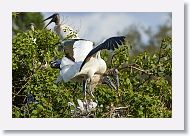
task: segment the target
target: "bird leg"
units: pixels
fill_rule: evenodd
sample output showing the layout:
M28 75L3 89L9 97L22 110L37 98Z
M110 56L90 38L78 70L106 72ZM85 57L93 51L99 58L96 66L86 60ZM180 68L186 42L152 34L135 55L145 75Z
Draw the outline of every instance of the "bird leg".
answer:
M82 87L84 88L82 88L84 99L87 103L86 94L86 88L87 80L84 79L82 82Z
M95 98L94 94L93 96L94 88L93 86L90 82L89 84L88 91L90 96L93 98Z
M94 94L93 96L94 87L95 87L93 83L93 79L91 78L87 81L89 81L88 84L88 89L87 93L93 98L95 98Z

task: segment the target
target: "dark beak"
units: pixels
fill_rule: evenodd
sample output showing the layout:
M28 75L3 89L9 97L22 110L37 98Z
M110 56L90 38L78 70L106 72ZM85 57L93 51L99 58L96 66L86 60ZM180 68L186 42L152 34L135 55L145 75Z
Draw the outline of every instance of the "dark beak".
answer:
M61 61L59 60L55 60L50 62L50 66L51 68L60 69Z
M102 83L105 84L107 84L112 90L112 88L117 91L117 88L108 76L104 76L102 80Z
M115 75L114 78L116 86L116 89L118 93L119 85L119 76L117 75Z
M54 22L54 15L55 17L54 13L53 15L43 20L44 21L51 19L51 21L43 28L45 28L50 24L53 22Z
M119 74L118 76L119 72L118 69L114 69L114 73L113 77L116 85L116 89L118 93L119 85Z

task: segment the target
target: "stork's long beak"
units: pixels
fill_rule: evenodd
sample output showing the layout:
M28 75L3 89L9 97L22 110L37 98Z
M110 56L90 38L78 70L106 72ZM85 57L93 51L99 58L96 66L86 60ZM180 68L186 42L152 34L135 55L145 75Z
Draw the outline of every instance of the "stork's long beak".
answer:
M119 85L119 78L118 74L116 75L114 75L115 85L116 83L116 89L118 93Z
M119 72L118 69L114 69L114 73L113 77L116 85L116 89L118 93L119 85L119 74L118 76Z
M44 28L44 29L53 22L53 18Z
M112 88L117 91L117 88L108 76L104 76L102 80L102 83L105 84L107 84L112 90Z
M50 19L52 20L43 28L45 28L50 24L53 22L54 22L54 17L55 15L54 14L49 17L43 20L43 22Z

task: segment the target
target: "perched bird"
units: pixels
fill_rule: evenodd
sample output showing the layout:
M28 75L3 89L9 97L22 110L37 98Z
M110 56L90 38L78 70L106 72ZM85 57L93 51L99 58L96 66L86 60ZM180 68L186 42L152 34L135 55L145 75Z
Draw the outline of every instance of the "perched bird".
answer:
M79 38L76 31L75 31L69 26L65 24L62 24L60 19L60 15L57 13L54 14L44 20L45 21L51 19L49 23L45 26L45 28L53 22L55 23L54 30L56 33L60 38L62 40L71 39L75 39L73 38L77 39Z
M109 72L107 72L106 73L107 67L106 62L102 59L100 55L100 51L104 49L110 50L114 50L114 49L119 47L119 46L124 44L125 40L125 36L120 36L116 37L112 37L106 40L97 46L95 48L91 50L82 63L80 67L79 72L76 76L80 75L81 77L81 75L84 77L83 80L84 87L86 83L88 80L90 83L93 82L94 75L97 74L101 76L104 76L105 73L109 74L109 73L112 69ZM115 75L115 79L117 87L118 90L119 83L118 79L118 75ZM115 72L112 73L114 74L118 74ZM87 91L85 89L85 87L83 91Z
M33 23L29 23L26 27L27 29L27 33L28 31L30 38L31 36L31 40L32 40L34 44L36 44L36 40L38 39L34 38L33 32L35 31L35 24Z
M86 92L87 82L89 82L89 86L88 86L90 94L93 96L93 94L92 93L96 85L102 82L113 88L118 91L119 85L118 70L116 69L111 69L107 70L107 66L105 61L101 58L100 53L101 50L105 49L109 50L113 50L123 44L124 44L125 38L124 36L119 36L117 37L112 37L106 40L102 43L91 50L88 54L83 61L74 62L66 57L63 57L61 61L59 60L58 60L51 62L51 67L54 68L59 68L60 70L60 74L57 80L57 82L62 81L60 80L68 81L70 80L83 83L83 91L85 98L86 96ZM116 84L116 87L114 84L110 79L109 76L113 76ZM82 49L80 52L82 53Z

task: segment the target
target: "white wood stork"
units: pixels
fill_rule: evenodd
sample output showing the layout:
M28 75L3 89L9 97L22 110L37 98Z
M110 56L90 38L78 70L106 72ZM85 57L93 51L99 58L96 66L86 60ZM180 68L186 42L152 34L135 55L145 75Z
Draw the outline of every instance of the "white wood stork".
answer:
M45 21L51 19L49 23L45 26L45 28L53 22L55 23L54 30L58 36L59 36L61 40L72 39L79 39L77 32L75 31L69 26L61 23L60 17L58 13L56 13L52 15L44 20Z
M86 83L89 79L90 84L93 80L93 76L96 74L103 76L105 74L109 74L110 70L109 72L106 72L107 68L106 62L102 59L100 55L100 51L104 49L111 50L113 51L114 49L119 47L119 45L123 45L125 41L125 36L120 36L116 37L112 37L106 40L102 43L97 46L89 52L89 53L86 57L81 65L79 72L76 76L78 76L79 75L84 77L83 80L84 88L83 90L85 94L86 88L85 90ZM116 84L118 90L119 83L118 79L118 75L116 75L115 78ZM117 74L118 73L113 73L113 75ZM91 89L90 92L92 91ZM114 70L113 72L115 72ZM112 74L112 71L111 72Z
M54 30L58 35L62 41L59 50L64 50L65 54L65 58L64 56L60 62L60 60L52 61L51 64L50 64L52 68L59 68L60 70L60 74L58 77L56 82L60 82L62 80L66 82L69 81L83 82L83 90L86 90L86 80L82 80L84 79L84 75L82 75L78 74L81 65L85 58L88 54L93 48L93 42L89 41L90 40L80 39L77 34L77 33L73 31L73 29L66 25L60 23L60 18L59 14L56 13L49 17L44 20L45 21L49 19L51 19L51 21L44 27L46 28L50 23L54 22L55 24ZM89 87L92 91L97 84L101 83L105 83L106 84L111 88L117 89L113 83L107 75L105 76L100 75L95 73L92 77L91 80ZM93 97L93 95L91 90L90 92ZM87 91L82 91L85 92Z

